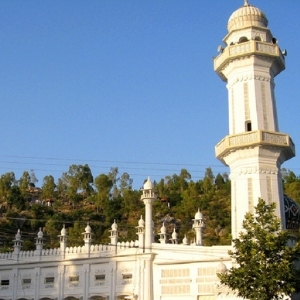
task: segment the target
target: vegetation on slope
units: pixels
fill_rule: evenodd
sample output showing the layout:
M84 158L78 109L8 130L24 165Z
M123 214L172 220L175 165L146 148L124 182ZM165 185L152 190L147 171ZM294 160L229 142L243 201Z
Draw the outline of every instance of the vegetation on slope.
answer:
M37 180L34 173L25 171L20 179L16 179L13 172L3 174L0 178L0 239L2 252L11 251L14 239L18 229L20 228L23 242L23 250L35 249L35 239L40 227L43 231L45 239L45 248L59 247L59 236L64 223L68 231L69 246L83 245L83 233L88 221L93 231L93 244L102 244L110 242L109 231L115 219L118 224L120 241L137 240L136 227L141 215L144 216L144 204L140 199L141 191L133 189L131 176L127 173L119 174L117 167L112 168L108 174L101 174L94 178L91 168L87 165L70 165L69 170L56 181L52 175L45 176L40 187L36 186ZM154 204L153 215L156 234L160 231L163 221L170 236L175 226L180 242L186 233L191 243L195 240L195 234L192 229L192 220L199 207L205 219L206 227L204 234L204 245L211 245L230 244L230 181L227 174L220 174L214 175L212 168L207 168L203 179L194 181L187 169L182 169L179 174L168 175L155 183L158 199ZM285 177L284 184L286 193L300 202L300 180L293 172L285 171Z

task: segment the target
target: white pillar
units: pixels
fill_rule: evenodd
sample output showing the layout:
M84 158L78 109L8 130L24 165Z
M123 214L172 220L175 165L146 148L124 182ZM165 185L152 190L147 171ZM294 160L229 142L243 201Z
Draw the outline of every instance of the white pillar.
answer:
M157 197L155 193L154 186L149 177L148 179L145 183L142 191L143 191L141 198L145 205L145 251L147 252L151 251L152 244L153 238L153 231L152 210L152 205L154 201L155 201Z

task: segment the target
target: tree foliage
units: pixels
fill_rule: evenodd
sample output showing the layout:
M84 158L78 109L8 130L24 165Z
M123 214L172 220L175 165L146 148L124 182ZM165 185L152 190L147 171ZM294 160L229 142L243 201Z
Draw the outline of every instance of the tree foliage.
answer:
M222 284L226 285L236 292L240 297L252 300L271 300L283 299L287 296L300 292L300 270L295 266L300 258L300 245L299 240L294 246L288 245L290 237L288 232L281 229L281 224L279 218L275 216L275 203L268 205L260 198L254 214L247 213L243 223L243 229L238 238L233 240L234 250L229 252L235 263L234 267L227 272L218 274Z

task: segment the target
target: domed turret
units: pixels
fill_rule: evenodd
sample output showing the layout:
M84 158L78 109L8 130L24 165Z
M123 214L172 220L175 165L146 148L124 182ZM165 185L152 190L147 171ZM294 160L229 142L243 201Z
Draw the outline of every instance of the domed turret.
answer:
M184 245L188 245L189 244L187 236L185 235L182 241Z
M227 268L225 264L222 262L218 265L216 272L217 270L217 273L219 273L223 274L227 272Z
M166 234L166 228L164 222L163 225L160 230L161 235L162 234Z
M199 208L198 207L198 211L195 215L195 219L194 217L195 220L199 220L203 219L203 217L202 213L201 213Z
M163 224L160 230L159 236L160 236L159 240L161 244L166 244L167 242L167 237L166 228L164 222L163 223Z
M84 248L86 253L90 253L90 249L92 241L92 234L93 236L92 230L88 222L87 225L85 228L85 232L81 233L83 234L83 239L85 247Z
M245 1L244 5L233 13L230 17L228 23L227 27L229 32L230 32L234 30L243 28L251 26L263 27L267 27L268 23L268 21L264 13L259 9L249 4L248 1Z
M117 230L118 228L118 226L115 220L114 221L114 222L111 226L112 231L113 230Z
M39 256L40 255L41 255L43 248L44 243L43 245L44 238L43 237L43 233L40 227L39 230L39 231L36 238L35 237L36 242L36 244L35 242L36 248L35 255Z
M150 179L150 178L149 176L147 180L144 184L143 189L146 190L150 190L154 189L154 185Z
M193 219L194 223L193 224L193 229L195 230L196 236L196 242L195 242L197 246L202 246L202 232L205 227L205 223L204 222L202 213L201 213L199 208L198 207L198 211L195 215L195 219Z
M172 239L177 239L178 234L177 233L175 229L175 226L172 234Z
M178 238L177 240L178 235L175 228L175 224L174 227L171 240L173 244L177 244L178 242Z
M111 226L111 231L110 229L111 236L110 234L111 244L113 245L117 245L118 241L118 226L115 220L114 221L114 222Z
M17 234L16 233L15 238L16 240L20 240L21 238L20 229L18 229Z
M17 234L15 236L15 240L13 240L14 244L13 249L14 247L14 252L13 252L16 259L18 259L18 256L21 250L23 241L21 240L21 236L20 229L18 229Z
M85 229L85 233L91 233L91 231L92 231L90 226L89 223L88 223Z
M142 215L138 223L139 228L140 227L144 227L145 225L145 223L142 217Z
M61 236L65 236L67 233L65 226L65 224L64 224L62 229L61 232Z
M37 235L38 238L43 238L43 233L40 227L39 230L39 231Z
M66 247L67 247L68 236L67 235L67 231L65 227L65 224L63 224L63 227L61 231L61 235L57 236L60 238L60 250L62 255L64 256Z

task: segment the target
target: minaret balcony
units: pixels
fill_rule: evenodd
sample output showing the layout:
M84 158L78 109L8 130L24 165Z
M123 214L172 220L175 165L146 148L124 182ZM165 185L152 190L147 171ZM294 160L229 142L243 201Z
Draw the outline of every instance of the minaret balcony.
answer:
M277 62L280 71L285 70L285 59L278 45L266 42L259 41L253 40L249 40L249 41L241 43L228 46L222 50L218 56L214 58L214 69L222 79L223 81L227 81L227 79L223 73L223 70L226 65L232 61L239 58L253 55L269 57L273 58Z
M256 131L251 131L227 136L218 143L215 147L215 151L217 158L226 164L223 159L226 156L231 152L240 149L257 146L266 147L281 148L285 153L286 160L291 158L295 156L295 146L292 140L289 135L283 133L258 130Z

